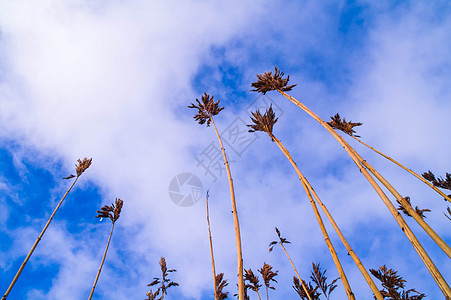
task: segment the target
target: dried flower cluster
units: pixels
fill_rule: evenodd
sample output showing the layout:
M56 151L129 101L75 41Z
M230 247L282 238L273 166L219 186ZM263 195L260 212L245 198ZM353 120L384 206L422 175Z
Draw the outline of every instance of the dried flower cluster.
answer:
M197 105L196 106L193 102L188 108L194 108L198 109L198 114L197 114L193 117L198 123L202 125L202 124L206 123L208 128L210 125L212 115L213 116L217 115L220 111L224 109L224 107L219 107L219 102L221 101L214 102L213 96L210 96L205 92L203 96L201 98L202 102L200 101L196 98Z
M306 284L303 280L301 285L301 283L298 278L294 276L293 279L293 287L294 289L300 297L301 299L305 300L309 300L309 295L312 300L317 300L321 299L318 297L322 294L317 291L318 287L317 285L314 289L311 283ZM307 288L308 296L307 294L304 290L303 286L302 288L302 283Z
M254 124L255 125L246 125L251 128L248 132L263 131L269 133L267 134L272 134L274 124L277 122L278 118L275 117L275 114L272 108L272 105L270 105L269 109L267 109L263 116L261 114L259 110L255 111L257 112L252 112L252 116L251 119Z
M275 227L275 229L279 239L279 241L272 241L269 245L269 252L272 252L273 249L279 242L282 246L285 243L291 243L285 238L281 237L281 234L277 227Z
M259 284L259 280L258 276L255 275L251 269L247 269L249 270L245 270L245 272L244 276L245 282L248 281L249 283L250 284L246 284L245 287L247 289L249 288L254 291L258 293L259 289L263 285Z
M152 290L149 291L146 295L148 296L147 300L155 300L157 296L161 293L161 295L160 300L164 299L164 295L167 295L167 291L170 287L175 286L179 286L179 284L175 282L173 282L168 278L167 278L171 272L177 272L175 271L177 270L173 269L168 270L167 267L166 262L164 257L161 257L160 262L159 262L162 273L162 278L156 277L153 279L155 280L146 286L153 286L159 284L160 284L156 292L152 292Z
M436 178L434 174L429 170L427 173L423 173L422 175L423 177L424 178L429 181L435 186L441 188L451 190L451 175L450 173L446 173L445 179L441 178L442 177Z
M117 221L120 216L121 211L123 204L123 200L119 199L121 198L116 198L115 203L111 204L110 206L106 205L101 208L101 210L97 210L98 216L97 214L96 218L108 218L114 223Z
M284 91L284 92L293 90L291 89L296 86L296 84L287 86L289 79L289 75L286 76L288 77L283 79L284 73L279 70L276 65L275 70L273 75L271 71L263 74L257 74L258 81L251 84L254 89L250 91L255 91L261 93L266 94L266 92L275 90Z
M88 159L85 157L82 162L79 158L78 161L78 165L74 165L76 166L76 170L77 176L79 176L88 168L89 168L92 162L92 158L90 159Z
M329 285L327 282L327 276L325 275L327 270L321 271L319 263L315 264L316 263L312 263L312 270L313 268L312 274L310 277L313 282L315 283L317 288L319 287L322 291L327 300L330 296L331 292L338 286L335 284L339 278L334 279Z
M219 300L227 299L229 292L224 292L223 289L227 286L228 286L227 280L224 279L224 273L220 273L216 275L216 281L215 279L216 284L216 288L218 299Z
M263 280L266 288L267 288L275 290L275 288L271 286L271 281L273 281L277 283L277 280L273 279L278 275L278 271L272 271L272 266L271 266L268 264L264 263L263 267L259 270L258 270L262 275Z
M390 269L388 269L385 265L380 267L379 266L379 270L370 269L370 271L374 277L381 281L381 284L383 288L380 292L387 300L420 300L425 297L425 295L416 291L415 289L410 289L405 292L405 280L401 276L397 275L397 271ZM409 295L412 293L416 293L418 295Z
M425 208L427 209L419 209L419 208L417 205L415 208L416 213L422 218L426 218L427 217L423 214L426 212L430 212L432 210ZM409 216L407 217L412 217L401 203L400 206L399 205L398 210L404 213L404 215ZM410 198L411 197L404 197L404 198L408 204L412 207L411 205Z
M351 136L359 137L361 136L355 135L356 131L353 128L357 126L361 126L363 124L359 122L355 123L350 121L348 123L344 117L342 121L341 118L338 112L335 116L331 117L331 122L327 122L332 128L343 131L345 133Z

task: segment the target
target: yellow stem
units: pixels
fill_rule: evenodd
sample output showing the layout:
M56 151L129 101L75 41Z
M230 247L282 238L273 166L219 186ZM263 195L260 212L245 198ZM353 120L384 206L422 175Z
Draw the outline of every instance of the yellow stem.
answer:
M54 216L63 202L70 191L77 181L79 177L80 176L77 176L58 204L49 218L43 229L38 237L35 241L31 249L27 255L21 266L15 276L1 300L6 300L13 287L21 274L26 264L30 258L38 244L42 238L44 234L51 222Z
M240 232L239 222L238 217L235 198L233 183L229 166L224 147L220 136L214 122L210 116L211 123L212 123L220 145L228 177L229 183L232 206L232 210L234 221L236 239L237 257L238 280L239 300L244 300L244 284L243 265L242 252Z
M96 285L104 263L109 246L115 223L113 222L112 221L112 225L108 240L103 256L101 263L96 276L95 279L90 295L88 299L89 300L91 300L92 296L93 296Z
M282 95L302 109L322 125L340 144L345 150L374 189L380 197L391 213L406 236L409 240L416 251L429 271L444 295L451 298L451 290L447 283L422 246L405 221L373 178L363 166L358 158L357 158L349 144L325 122L303 104L291 96L280 90L278 90Z
M394 163L408 172L426 184L439 194L446 200L450 202L451 202L451 198L436 187L417 173L406 167L390 157L386 155L374 148L370 146L354 136L350 136L359 142L360 143L371 149L377 153L390 161Z
M406 210L423 229L446 254L451 258L451 248L444 241L424 220L412 207L407 201L406 199L402 197L394 187L378 172L366 161L360 156L357 152L353 151L354 153L365 167L368 170L391 192L396 199Z
M291 264L295 272L298 277L299 280L306 294L309 299L310 300L312 300L304 281L301 278L296 268L289 255L287 251L281 242L279 242L279 243L283 249Z
M325 240L340 276L347 295L350 300L355 298L341 264L339 260L338 256L331 242L328 234L318 210L314 200L306 183L302 174L288 151L280 141L272 134L268 133L270 136L276 143L288 159L294 168L302 184L309 199L322 232Z
M218 300L217 290L216 277L215 264L213 250L212 238L211 234L210 225L209 214L208 197L208 193L207 191L206 204L206 210L207 216L206 216L208 228L209 237L210 249L212 264L213 278L214 288L215 300Z

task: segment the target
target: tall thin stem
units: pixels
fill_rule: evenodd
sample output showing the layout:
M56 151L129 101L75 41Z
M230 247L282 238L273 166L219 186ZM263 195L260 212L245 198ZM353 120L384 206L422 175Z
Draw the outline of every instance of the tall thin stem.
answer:
M214 290L215 300L218 300L217 291L216 274L215 267L215 263L213 249L212 239L210 226L209 213L208 197L209 197L208 191L207 190L206 203L206 216L208 228L209 237L210 251L212 263L213 280L214 286Z
M30 258L38 244L41 240L44 234L51 222L56 213L68 194L77 181L79 177L80 176L76 176L75 180L73 182L57 205L53 212L49 218L43 229L31 248L21 266L15 276L4 295L3 294L2 300L6 300L13 287L21 274L26 264Z
M386 155L374 148L352 135L351 136L351 137L358 141L358 142L371 149L380 155L402 168L426 184L435 191L442 196L446 200L450 202L451 202L451 198L436 187L417 173L406 167L392 158Z
M358 157L360 161L365 167L368 170L389 190L396 199L406 210L423 229L446 254L451 258L451 249L449 245L445 243L443 239L427 224L424 220L412 207L387 180L378 172L365 160L356 152L353 150L354 154Z
M220 145L228 177L229 183L232 206L232 210L234 221L235 233L236 237L237 259L238 286L239 294L239 300L244 300L244 286L243 263L241 242L240 229L237 211L234 191L233 182L231 175L229 164L227 159L224 147L220 136L213 120L210 116L211 123L212 123Z
M92 296L93 296L96 285L102 269L106 256L109 246L110 242L114 227L115 222L112 222L111 230L109 236L108 240L103 256L101 263L96 276L95 279L90 295L88 299L89 300L91 300Z
M338 271L347 295L349 299L356 299L352 291L339 259L337 254L332 244L319 212L314 200L313 199L310 190L307 185L305 178L302 174L288 151L280 141L275 136L270 133L268 133L285 155L288 159L294 168L302 184L309 199L322 232L326 243L328 247L335 264Z
M304 281L301 278L298 272L287 251L283 245L283 244L279 242L279 243L283 249L291 264L296 274L297 275L300 282L306 294L309 299L310 300L312 300L307 288Z
M451 289L418 240L408 225L373 178L363 166L358 158L357 158L349 144L325 122L303 104L291 96L280 90L278 90L282 95L302 109L322 125L340 144L345 150L380 197L391 213L404 233L411 243L418 254L429 271L444 295L451 298Z
M303 180L314 197L331 223L334 229L337 233L344 246L345 246L349 254L364 277L372 291L378 300L384 300L382 295L366 269L344 236L336 223L334 219L325 205L321 200L309 182L299 169L299 174ZM277 142L278 140L274 135L269 133L270 137Z

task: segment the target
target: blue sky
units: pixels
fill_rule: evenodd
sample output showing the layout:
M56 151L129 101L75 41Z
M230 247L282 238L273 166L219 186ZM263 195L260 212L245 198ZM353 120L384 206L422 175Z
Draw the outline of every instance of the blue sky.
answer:
M70 182L60 179L74 172L74 164L78 158L93 157L93 162L65 201L11 293L9 299L87 299L108 238L110 223L95 218L96 210L120 196L125 205L115 231L94 299L144 299L149 282L159 274L159 258L164 256L180 287L171 289L167 299L213 299L204 198L206 189L210 190L211 219L217 268L229 281L228 292L235 294L236 251L227 176L217 173L216 179L200 167L197 160L215 140L214 130L196 124L187 106L206 91L226 106L215 121L221 132L240 121L249 122L246 110L273 102L280 118L273 132L281 139L332 214L367 269L385 265L399 271L409 285L426 294L428 299L442 299L440 291L386 208L336 141L309 116L275 92L263 97L249 91L258 73L272 70L276 64L298 85L290 92L325 120L338 112L348 120L364 122L358 132L363 140L419 172L430 170L441 176L450 171L449 142L446 121L451 110L451 40L451 8L447 1L327 1L238 2L177 1L40 1L0 1L0 291L4 292L44 224ZM279 271L278 282L270 299L296 299L291 282L294 273L280 248L268 254L268 243L275 239L275 225L292 243L288 248L302 276L308 278L312 260L326 268L330 279L338 276L304 192L292 168L269 138L262 133L248 136L253 142L247 146L225 145L230 157L240 218L245 268L259 269L266 261ZM414 205L431 208L426 222L450 244L449 221L442 214L447 204L415 178L349 139L350 143L405 196L410 196ZM186 172L199 176L204 188L201 200L191 207L176 206L168 196L168 185L175 175ZM371 299L371 292L330 226L329 231L357 299ZM451 261L411 219L406 219L444 276L451 281ZM347 298L340 282L333 298Z

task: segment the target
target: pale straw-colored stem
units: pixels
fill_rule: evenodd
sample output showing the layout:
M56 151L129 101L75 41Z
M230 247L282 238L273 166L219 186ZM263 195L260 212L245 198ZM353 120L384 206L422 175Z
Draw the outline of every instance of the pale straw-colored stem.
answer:
M304 281L301 278L298 272L287 251L281 242L279 242L279 243L283 249L291 264L296 274L297 275L300 282L306 294L309 299L309 300L313 300L312 299L309 293Z
M329 125L320 118L303 104L291 96L280 90L278 90L282 95L302 109L322 125L340 144L345 150L374 189L380 197L391 213L406 236L409 240L416 251L429 271L444 295L447 297L451 298L451 289L418 240L401 215L394 206L371 175L368 172L354 153L351 146Z
M451 198L436 187L428 181L418 174L410 169L401 164L392 158L386 155L362 141L354 136L350 136L353 138L358 141L358 142L371 149L380 155L402 168L426 184L435 191L442 196L446 200L450 202L451 202Z
M326 243L337 269L341 279L347 295L350 300L355 298L348 281L337 254L331 242L328 234L323 222L320 214L302 174L288 151L281 142L272 134L268 133L285 155L288 159L294 168L302 184L309 199L322 232Z
M356 152L354 151L354 153L365 167L368 170L391 192L396 199L406 210L413 218L423 229L446 254L451 258L451 249L449 245L445 243L443 239L427 224L424 220L412 207L387 180Z
M343 244L346 248L349 254L362 274L373 293L378 300L385 300L363 264L358 257L344 236L336 223L334 219L325 205L321 200L309 182L303 174L299 170L299 174L302 178L302 179L306 184L313 196L320 206L326 215ZM271 134L269 134L272 139L276 138Z
M88 299L88 300L92 300L91 299L94 293L95 288L103 266L106 256L109 246L115 223L113 221L112 224L111 229L108 240L103 256L101 263L96 276L95 279L90 295Z
M6 300L14 285L18 279L22 272L26 264L30 258L38 244L41 240L44 234L51 222L54 216L63 202L70 191L77 181L79 177L80 176L77 176L58 204L49 218L43 229L38 237L35 241L31 249L27 255L21 266L15 276L1 300Z
M223 145L222 140L219 134L214 122L210 116L211 123L212 123L220 145L228 177L229 183L232 206L232 211L234 220L235 234L236 238L237 258L237 262L238 286L238 290L239 300L244 300L244 286L243 263L241 242L240 229L237 211L235 197L234 188L229 165Z
M214 290L215 300L218 300L217 290L216 277L215 265L212 240L210 225L209 214L208 197L208 193L207 191L206 204L206 216L208 228L209 237L210 251L212 263L213 280L214 286Z

